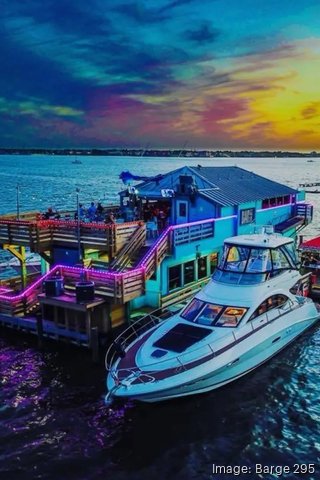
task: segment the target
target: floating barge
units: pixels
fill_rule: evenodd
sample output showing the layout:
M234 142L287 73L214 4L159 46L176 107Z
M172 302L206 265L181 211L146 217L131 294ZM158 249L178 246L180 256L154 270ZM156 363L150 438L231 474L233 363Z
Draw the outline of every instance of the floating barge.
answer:
M0 246L19 259L21 267L21 281L10 279L2 280L0 286L0 324L56 339L69 341L95 349L99 338L110 334L113 328L121 326L133 318L155 310L160 312L182 302L202 287L209 279L215 268L226 237L254 232L259 225L273 225L276 231L292 237L312 221L313 207L305 201L305 193L288 187L237 167L199 167L183 167L169 173L145 180L120 192L119 218L115 223L91 222L71 219L70 212L60 212L60 219L41 219L38 211L24 214L17 220L15 215L0 216ZM41 256L41 273L38 278L29 278L26 271L25 248ZM158 213L158 221L149 217L151 209L159 212L166 211L165 218Z

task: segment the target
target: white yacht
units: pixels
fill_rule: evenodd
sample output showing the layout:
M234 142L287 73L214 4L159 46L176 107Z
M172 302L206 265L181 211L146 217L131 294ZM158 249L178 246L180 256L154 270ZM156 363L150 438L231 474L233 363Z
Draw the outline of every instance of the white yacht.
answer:
M106 358L108 393L106 397L107 403L114 398L133 399L149 402L160 401L216 389L250 372L275 355L320 318L320 307L304 295L305 279L299 273L293 239L265 231L261 234L243 235L226 239L221 260L210 282L179 313L160 323L156 318L149 315L147 324L137 322L129 327L109 348Z

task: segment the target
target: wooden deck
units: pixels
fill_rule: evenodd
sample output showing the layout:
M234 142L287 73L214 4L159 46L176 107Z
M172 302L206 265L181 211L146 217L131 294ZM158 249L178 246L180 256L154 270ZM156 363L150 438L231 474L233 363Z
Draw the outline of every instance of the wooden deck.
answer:
M94 222L90 223L78 222L71 220L16 220L4 217L0 217L0 245L5 245L26 246L30 247L31 251L40 253L52 248L54 246L60 246L77 248L80 240L81 247L85 249L93 248L106 251L112 259L126 244L135 231L140 227L143 222L139 221L115 224L109 224Z

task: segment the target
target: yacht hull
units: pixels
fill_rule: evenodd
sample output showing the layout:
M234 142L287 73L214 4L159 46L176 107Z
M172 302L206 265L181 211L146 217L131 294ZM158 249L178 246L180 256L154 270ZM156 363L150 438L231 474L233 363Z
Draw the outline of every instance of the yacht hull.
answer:
M273 332L264 332L264 339L259 340L259 333L256 333L251 337L243 342L241 346L230 349L231 351L211 360L206 365L206 370L211 367L211 371L201 376L201 366L187 372L189 377L186 381L186 373L174 376L175 386L169 386L167 379L149 385L147 384L137 389L134 386L122 387L115 390L112 395L115 397L125 399L129 398L145 402L154 402L163 401L184 396L202 393L219 388L238 379L254 370L277 354L313 325L319 320L319 315L292 323L284 320L281 330L280 328L274 329L275 324L270 324L269 329L273 329ZM267 333L271 334L269 337ZM256 346L251 347L252 344Z

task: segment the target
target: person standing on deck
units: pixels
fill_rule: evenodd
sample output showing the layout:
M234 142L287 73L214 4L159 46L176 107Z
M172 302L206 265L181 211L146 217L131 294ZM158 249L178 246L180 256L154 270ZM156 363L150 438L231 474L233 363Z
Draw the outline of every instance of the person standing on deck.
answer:
M88 207L88 212L87 212L89 220L92 221L96 220L95 219L97 208L93 201L91 204L89 208Z

